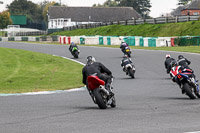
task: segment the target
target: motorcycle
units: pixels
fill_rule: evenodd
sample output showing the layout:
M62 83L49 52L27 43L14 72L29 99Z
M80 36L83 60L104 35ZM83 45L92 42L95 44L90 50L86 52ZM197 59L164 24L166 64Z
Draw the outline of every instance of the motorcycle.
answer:
M135 76L135 70L136 72L135 66L131 64L127 64L124 66L124 70L126 73L127 76L128 74L131 78L135 78L134 74Z
M74 58L78 58L79 52L80 54L80 49L79 51L77 47L73 47L71 53L74 57Z
M188 95L190 99L200 98L199 89L198 81L195 80L195 76L192 70L191 69L187 69L185 68L176 75L176 80L181 84L181 88L186 95Z
M90 77L89 75L87 79L88 83L87 87L91 97L92 97L93 102L96 104L97 104L100 109L105 109L109 106L112 106L110 107L115 108L116 106L116 101L114 95L114 93L110 94L108 90L105 87L105 82L97 77L98 76L92 75ZM111 89L112 91L112 86Z
M122 52L125 54L130 58L131 56L131 52L130 47L126 46L124 51Z

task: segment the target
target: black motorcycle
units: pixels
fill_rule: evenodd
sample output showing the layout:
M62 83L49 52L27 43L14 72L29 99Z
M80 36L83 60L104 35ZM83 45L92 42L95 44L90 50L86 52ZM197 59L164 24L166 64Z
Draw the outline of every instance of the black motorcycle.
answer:
M123 53L129 57L131 57L131 51L130 47L126 46L123 52Z
M177 82L181 84L181 88L183 92L184 95L184 93L188 96L189 96L190 99L200 98L199 89L198 81L195 80L195 76L192 70L191 69L187 69L185 68L176 75L175 80L177 80ZM173 69L178 69L176 68L180 66L177 66Z
M78 56L80 52L80 51L77 47L73 47L71 53L74 57L74 58L78 58Z
M127 76L128 74L131 78L135 78L134 74L135 76L135 70L136 72L135 66L132 64L127 64L124 66L124 70L126 73Z

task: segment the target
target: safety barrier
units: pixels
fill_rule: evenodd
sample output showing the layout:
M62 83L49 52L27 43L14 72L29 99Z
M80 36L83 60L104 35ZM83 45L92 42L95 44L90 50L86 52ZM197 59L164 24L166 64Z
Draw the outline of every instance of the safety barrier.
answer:
M60 36L59 39L60 44L69 44L72 42L77 43L75 44L80 44L97 45L120 45L122 41L122 40L129 44L130 46L134 46L151 47L161 47L168 46L166 47L172 46L171 43L171 37L149 37L131 36L70 36Z
M122 41L128 42L127 43L131 46L152 47L161 47L168 46L166 47L173 46L178 42L177 39L176 39L169 37L150 37L132 36L51 36L33 37L25 37L27 36L20 37L16 36L18 37L2 37L1 36L0 41L46 41L53 42L51 41L58 42L61 44L71 44L71 42L75 42L73 43L78 44L99 45L120 45ZM198 39L194 39L197 40L199 43Z

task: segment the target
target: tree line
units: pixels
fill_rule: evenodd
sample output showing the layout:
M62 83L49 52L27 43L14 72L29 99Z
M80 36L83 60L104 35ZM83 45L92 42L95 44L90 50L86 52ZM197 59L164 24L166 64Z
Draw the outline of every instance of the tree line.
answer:
M27 18L27 22L30 23L47 23L47 11L49 6L61 6L60 4L54 1L50 2L46 0L37 4L34 3L30 1L26 0L14 0L13 2L8 5L7 6L7 10L0 13L0 29L3 29L8 27L6 26L12 24L12 20L10 19L10 15L25 15ZM66 6L67 5L62 5L62 6Z
M0 29L3 29L7 27L7 25L8 25L12 24L12 20L10 19L10 15L26 15L28 23L29 22L37 23L41 23L43 22L47 23L47 11L49 6L61 6L60 3L58 3L54 1L50 2L46 0L37 4L27 0L15 0L9 5L7 5L7 10L0 13ZM102 5L100 4L94 4L93 7L133 7L143 18L147 18L151 17L149 16L151 5L150 0L106 0ZM178 5L184 5L193 0L178 0ZM66 5L61 5L64 6L68 6Z

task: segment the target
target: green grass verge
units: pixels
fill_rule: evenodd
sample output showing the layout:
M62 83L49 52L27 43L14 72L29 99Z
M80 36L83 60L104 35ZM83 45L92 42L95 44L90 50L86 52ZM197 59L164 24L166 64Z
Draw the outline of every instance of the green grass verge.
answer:
M69 31L56 32L50 35L57 35L74 36L83 35L92 36L96 35L109 36L135 36L154 37L160 37L179 36L184 36L188 35L193 36L199 36L200 30L200 21L192 21L188 22L175 23L159 24L151 24L131 25L113 25L100 27L96 28L86 29L80 29Z
M64 90L83 86L82 81L82 75L81 73L83 66L77 63L58 57L50 55L33 52L22 50L4 48L0 48L0 93L13 93L32 92L52 90Z

